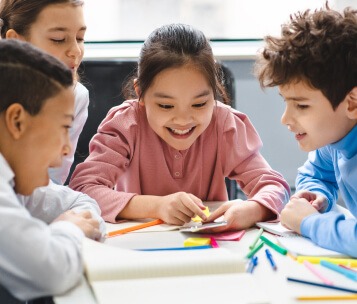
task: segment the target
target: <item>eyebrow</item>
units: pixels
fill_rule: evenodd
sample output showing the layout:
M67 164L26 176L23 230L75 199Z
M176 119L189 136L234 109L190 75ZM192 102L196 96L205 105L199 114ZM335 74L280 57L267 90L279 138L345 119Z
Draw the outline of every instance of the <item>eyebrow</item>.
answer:
M174 99L173 98L173 97L164 93L158 92L153 94L155 95L153 96L160 98ZM202 97L207 96L211 93L210 92L209 90L206 90L200 93L193 97L196 98L194 99Z
M279 95L286 100L295 101L308 101L309 99L305 97L284 97L280 92Z
M64 27L55 27L50 29L49 28L49 32L51 32L64 31L62 32L68 31L68 28ZM88 29L86 28L88 27L84 26L80 28L79 31L84 31Z

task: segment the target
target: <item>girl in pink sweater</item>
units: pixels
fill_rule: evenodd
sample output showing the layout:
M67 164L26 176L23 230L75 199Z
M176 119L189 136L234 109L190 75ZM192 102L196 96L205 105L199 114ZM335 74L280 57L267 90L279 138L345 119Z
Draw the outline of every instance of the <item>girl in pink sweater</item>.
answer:
M180 225L187 222L196 214L205 220L211 221L222 215L228 222L227 226L218 228L214 231L232 230L248 228L257 222L276 219L290 193L288 185L281 175L272 169L259 152L262 145L260 138L246 115L216 100L220 96L227 96L220 82L220 72L217 66L208 40L202 32L187 25L179 24L164 25L152 33L144 43L140 55L137 74L130 84L135 97L110 110L90 144L90 156L82 163L77 166L72 176L70 187L83 192L96 199L102 210L102 216L106 221L115 222L120 219L158 218L169 224ZM228 197L225 182L226 177L236 181L247 197L246 201L227 201ZM203 212L204 207L201 201L226 201L207 219Z

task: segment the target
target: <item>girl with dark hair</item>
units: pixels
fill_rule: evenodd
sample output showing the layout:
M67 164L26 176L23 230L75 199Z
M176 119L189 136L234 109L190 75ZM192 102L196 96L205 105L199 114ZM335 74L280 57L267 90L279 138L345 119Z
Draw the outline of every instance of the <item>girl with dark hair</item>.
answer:
M223 215L228 222L228 226L215 229L235 230L250 227L258 221L275 220L289 196L289 187L281 175L271 169L259 151L262 145L260 138L246 115L235 110L217 100L218 96L226 96L220 81L220 75L209 42L202 32L184 24L169 24L155 30L144 43L140 55L137 75L129 85L135 89L129 92L129 97L135 91L136 97L111 110L100 126L98 132L93 138L90 144L90 154L84 163L78 165L72 177L70 186L95 198L101 207L105 221L114 222L121 218L135 219L140 218L158 218L169 224L183 225L196 215L209 222ZM226 201L228 197L225 184L225 177L236 180L249 199L243 201L229 201L220 206L208 219L204 214L202 201Z

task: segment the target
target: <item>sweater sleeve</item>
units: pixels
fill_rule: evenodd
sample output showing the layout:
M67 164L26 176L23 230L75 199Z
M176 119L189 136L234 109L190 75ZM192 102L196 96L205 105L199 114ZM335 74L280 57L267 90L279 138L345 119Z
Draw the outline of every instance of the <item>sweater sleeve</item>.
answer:
M31 196L24 196L17 194L18 198L31 214L33 216L49 224L55 220L59 215L68 210L72 210L80 212L88 210L92 213L93 218L97 219L100 225L100 232L104 235L106 231L105 223L101 216L101 211L96 201L87 195L73 190L66 186L58 185L52 182L48 186L36 188Z
M87 194L98 202L101 209L104 220L111 222L115 222L117 216L135 194L116 190L114 189L118 179L125 171L130 162L131 156L135 147L134 145L137 131L135 113L132 109L130 103L125 103L120 106L116 107L111 110L98 128L98 132L93 138L90 143L90 154L86 160L77 166L72 176L69 186L73 189Z
M318 150L310 152L307 160L303 166L298 169L298 174L296 180L296 191L307 190L322 195L326 197L329 203L329 207L327 208L326 212L330 210L337 199L338 195L338 187L335 175L335 170L333 164L334 162L329 151L327 146Z
M89 94L88 90L80 83L77 83L75 89L75 115L72 127L69 134L72 148L70 153L62 158L62 163L61 167L55 168L50 168L49 173L51 180L57 184L63 185L67 178L74 160L74 156L76 149L79 137L81 133L86 122L88 116Z
M323 214L315 213L305 218L300 225L302 235L311 239L315 243L324 248L325 248L337 251L355 258L357 258L357 222L355 218L346 219L344 215L333 211L331 211Z
M279 172L273 170L261 154L260 151L262 144L261 140L258 134L249 119L245 114L232 110L233 115L228 115L224 128L224 139L222 143L224 146L226 162L225 170L228 170L227 174L230 179L235 179L238 183L241 189L246 195L249 200L255 201L263 205L275 213L278 220L280 212L289 199L290 193L290 188L287 182Z
M0 214L0 242L1 246L0 255L0 283L16 297L22 300L26 300L44 296L61 294L71 288L78 282L82 275L83 271L83 265L81 253L81 245L84 235L82 231L72 223L63 221L59 221L52 224L48 225L42 221L31 216L25 208L21 206L12 190L10 186L5 191L0 190L1 201ZM1 194L7 193L6 197Z

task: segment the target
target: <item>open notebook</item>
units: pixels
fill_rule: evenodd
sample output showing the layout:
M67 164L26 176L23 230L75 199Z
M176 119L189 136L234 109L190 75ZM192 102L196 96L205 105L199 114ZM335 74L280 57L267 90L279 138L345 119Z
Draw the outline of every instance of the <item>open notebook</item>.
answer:
M344 255L338 252L320 247L312 242L311 240L298 234L292 230L285 227L279 222L273 222L275 223L267 222L260 222L255 224L262 229L273 234L277 236L277 240L279 244L285 248L294 256L301 256L299 255L308 256L314 256L337 257L344 257Z
M241 286L241 303L268 303L266 293L262 290L256 292L255 287L257 283L252 275L244 273L246 261L232 252L224 248L200 250L174 251L162 251L148 252L123 249L85 239L83 245L83 254L85 266L85 274L99 304L115 303L119 299L125 303L157 303L159 298L159 302L169 300L170 303L182 303L189 296L192 300L196 299L208 303L215 303L213 299L220 300L224 299L229 300L228 296L234 296L237 286ZM216 294L209 292L212 288L220 292Z

